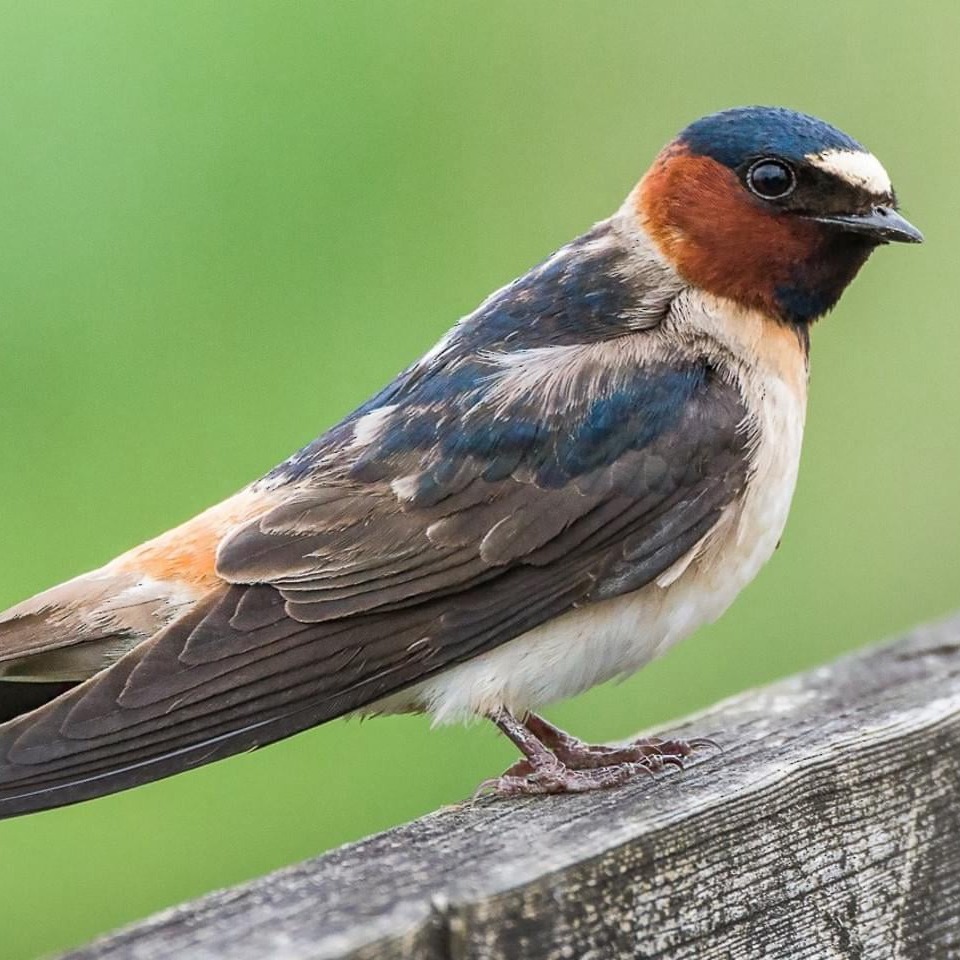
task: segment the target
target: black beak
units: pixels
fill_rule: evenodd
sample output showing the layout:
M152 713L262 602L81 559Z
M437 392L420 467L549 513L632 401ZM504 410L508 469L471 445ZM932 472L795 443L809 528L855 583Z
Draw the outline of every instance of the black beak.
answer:
M810 218L818 222L834 226L846 231L863 234L870 237L879 243L899 242L912 243L923 242L923 234L892 207L878 206L865 214L815 216Z

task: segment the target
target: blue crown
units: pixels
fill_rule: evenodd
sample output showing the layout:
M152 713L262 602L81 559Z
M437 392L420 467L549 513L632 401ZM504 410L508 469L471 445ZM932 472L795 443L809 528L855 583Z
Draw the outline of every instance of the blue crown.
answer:
M767 155L774 155L797 161L809 154L833 149L863 151L863 147L848 135L818 118L781 107L749 106L729 109L706 116L694 122L681 132L677 139L688 147L692 153L710 157L731 168L735 168L748 160Z

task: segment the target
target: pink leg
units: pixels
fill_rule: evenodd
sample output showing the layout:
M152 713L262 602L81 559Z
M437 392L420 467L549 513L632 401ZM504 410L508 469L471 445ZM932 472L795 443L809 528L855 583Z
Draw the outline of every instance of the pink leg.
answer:
M682 767L682 759L694 747L679 741L637 743L626 748L592 747L566 734L535 715L529 715L524 723L507 711L502 709L489 717L524 755L524 759L510 767L501 777L484 782L478 789L477 794L489 790L501 795L579 793L618 786L640 775L654 775L668 763Z
M576 769L592 769L627 762L641 762L645 759L659 759L660 763L673 765L683 769L683 760L697 749L708 746L718 748L716 742L707 738L697 738L689 740L664 740L657 738L641 738L623 747L588 744L572 736L536 714L528 714L524 725L567 766Z

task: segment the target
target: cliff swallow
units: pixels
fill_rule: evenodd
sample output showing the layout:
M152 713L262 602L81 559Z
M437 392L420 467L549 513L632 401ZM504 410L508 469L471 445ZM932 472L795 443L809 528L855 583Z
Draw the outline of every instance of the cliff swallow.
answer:
M535 710L637 668L724 611L772 554L784 527L798 470L806 399L810 326L832 307L877 245L923 239L899 212L890 179L878 160L855 140L825 122L780 107L731 109L697 120L666 146L617 212L490 297L376 396L268 474L224 502L94 571L46 591L0 615L0 701L13 716L0 726L0 815L13 815L96 797L266 744L345 714L423 711L442 721L488 716L519 746L523 759L489 786L503 794L581 791L610 786L682 758L696 743L644 741L623 748L591 747L551 726Z

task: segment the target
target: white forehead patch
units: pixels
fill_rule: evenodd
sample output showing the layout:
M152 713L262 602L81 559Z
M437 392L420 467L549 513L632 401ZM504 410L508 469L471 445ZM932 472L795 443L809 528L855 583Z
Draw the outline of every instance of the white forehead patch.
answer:
M810 154L805 157L808 162L830 174L838 177L857 187L879 196L891 194L892 190L890 178L877 158L871 153L863 151L831 149L818 154Z

